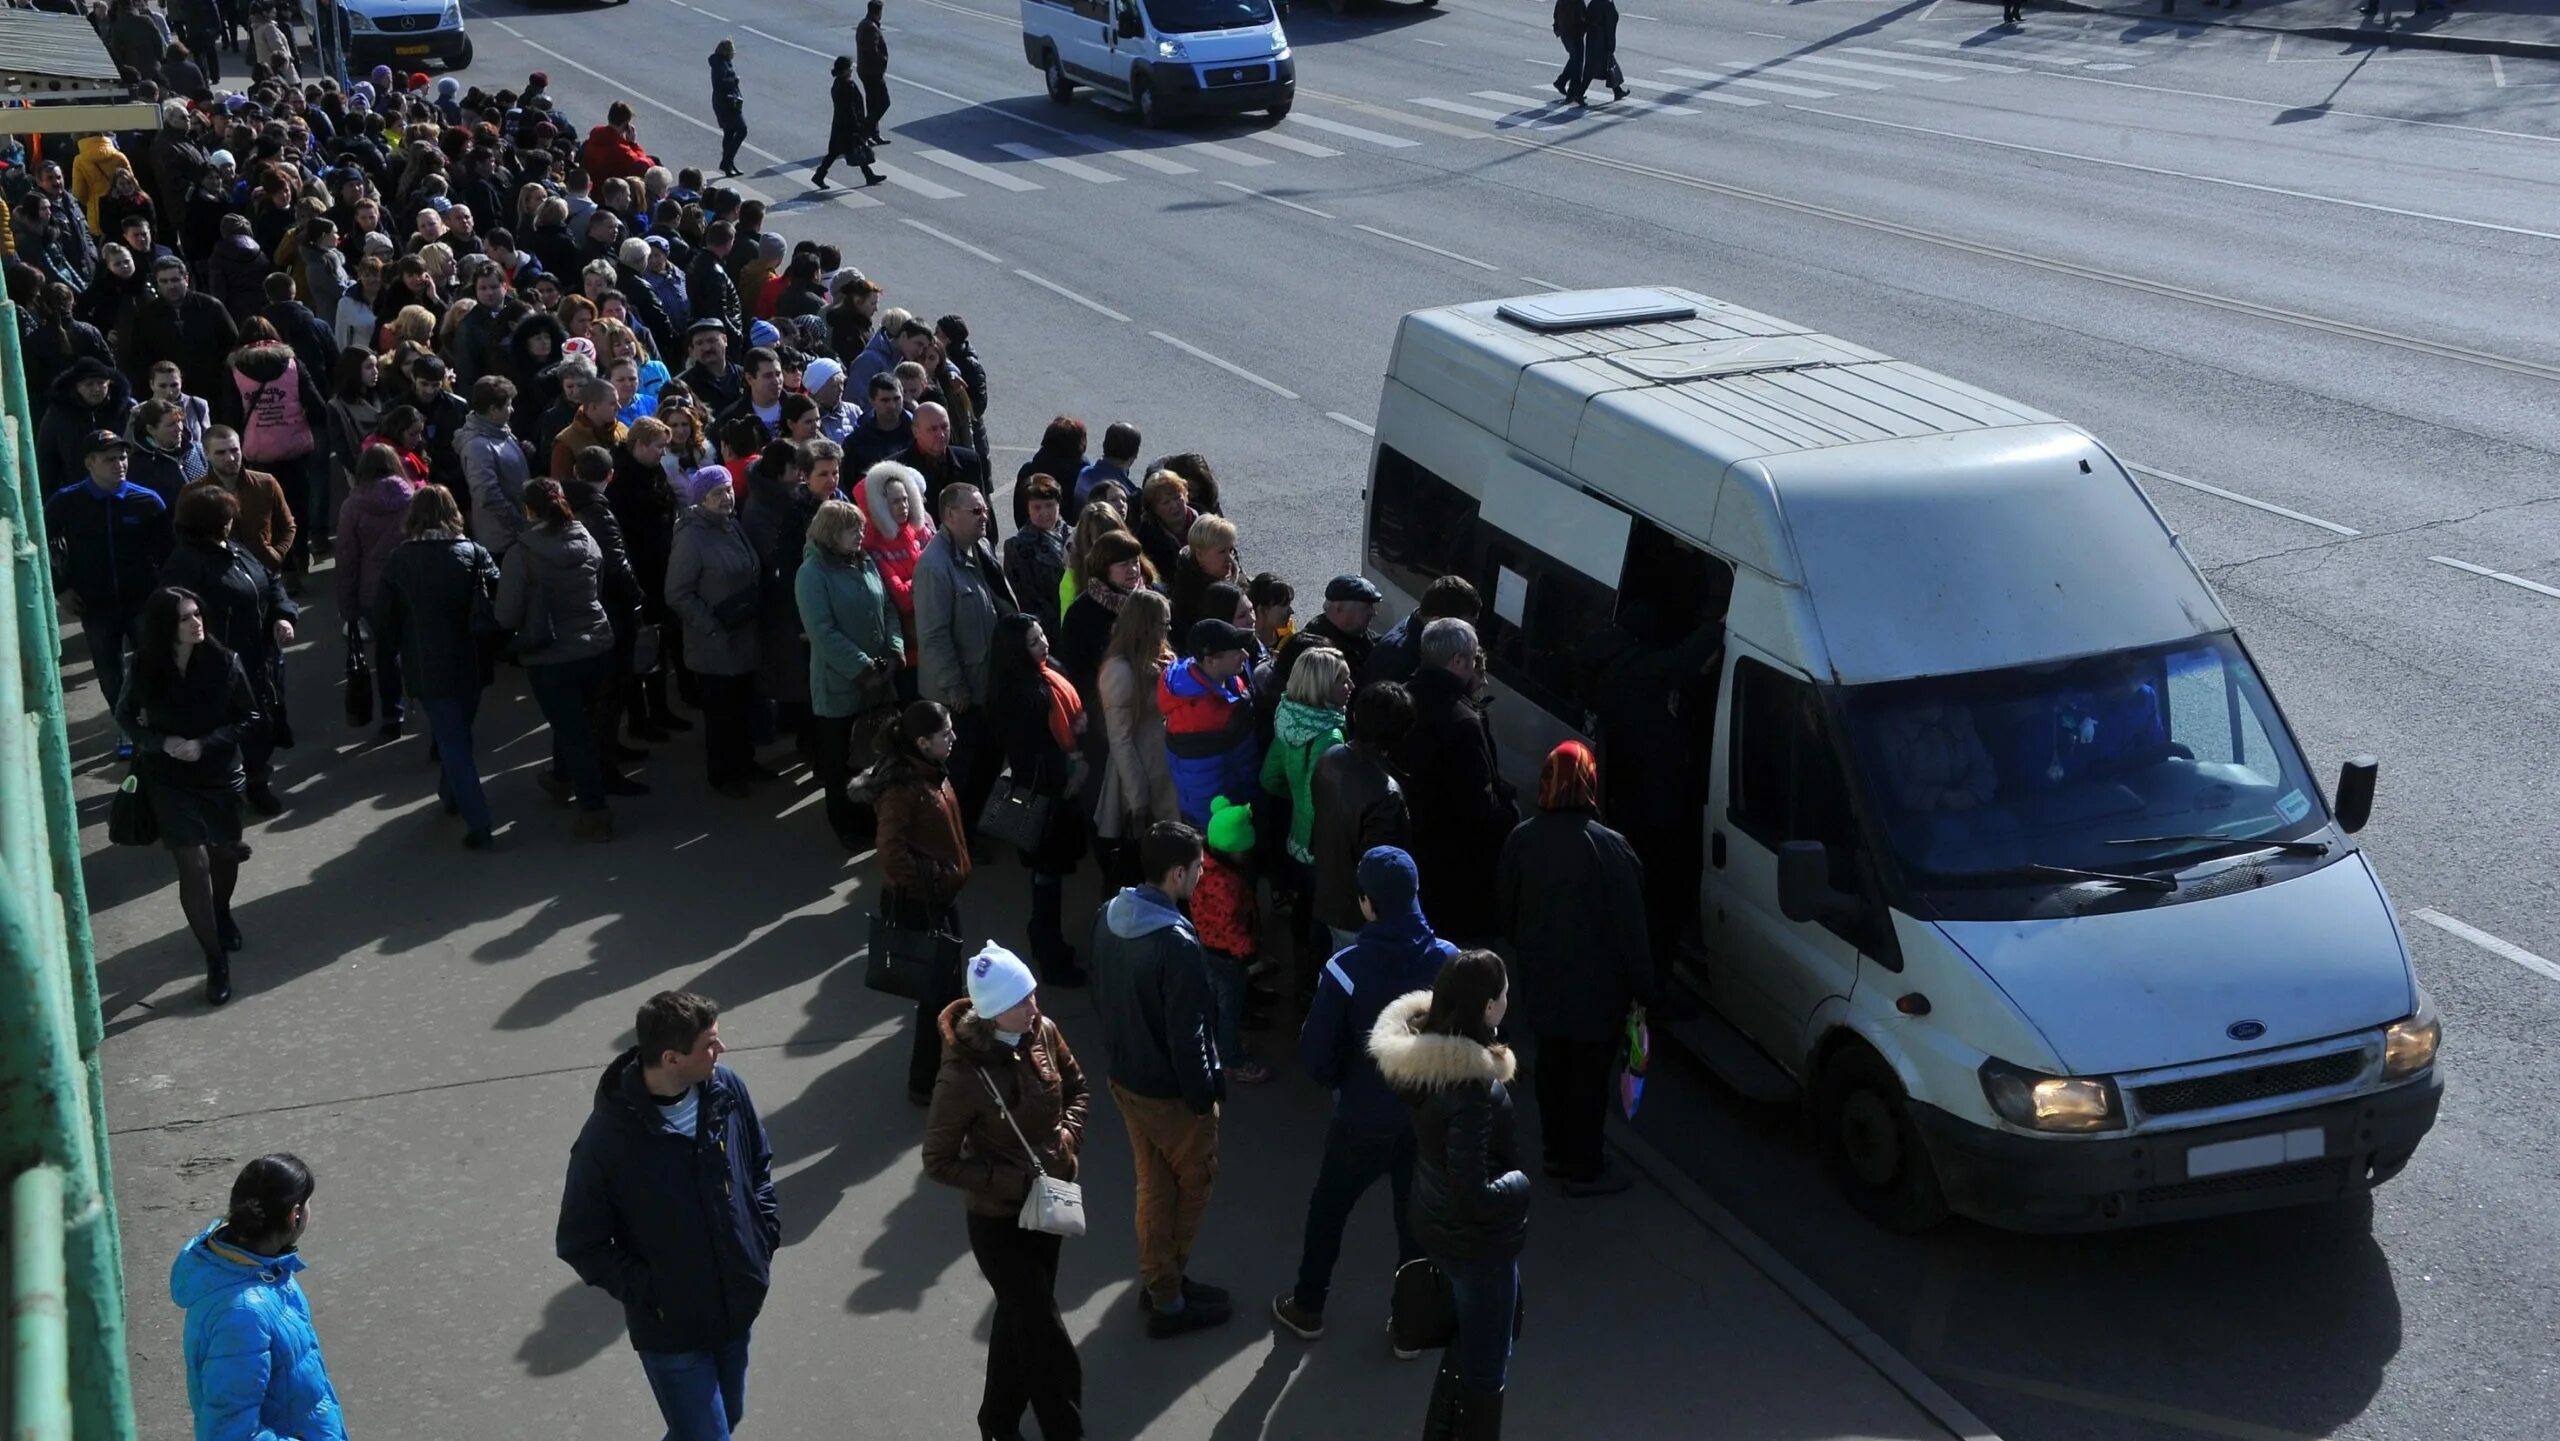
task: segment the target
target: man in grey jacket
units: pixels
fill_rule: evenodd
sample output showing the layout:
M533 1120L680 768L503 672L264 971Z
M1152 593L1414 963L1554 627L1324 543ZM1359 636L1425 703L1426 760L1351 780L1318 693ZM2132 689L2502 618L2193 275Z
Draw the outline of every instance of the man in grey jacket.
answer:
M944 487L939 498L941 529L918 558L913 580L920 695L950 708L957 737L950 764L965 823L974 835L976 819L1004 761L985 707L988 696L993 635L998 620L1020 609L993 549L985 541L992 510L977 486L956 481Z
M524 489L530 475L527 457L508 425L518 388L503 376L483 376L473 384L471 395L472 414L456 437L466 483L471 493L471 527L474 538L501 561L516 542L526 524L522 506Z

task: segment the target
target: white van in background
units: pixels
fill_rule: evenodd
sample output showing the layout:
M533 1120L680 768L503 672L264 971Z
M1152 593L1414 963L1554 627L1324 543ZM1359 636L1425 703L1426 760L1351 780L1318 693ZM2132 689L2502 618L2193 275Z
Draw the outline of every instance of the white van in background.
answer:
M2375 765L2351 760L2332 809L2228 615L2113 454L2073 425L1947 377L1682 289L1556 293L1415 312L1401 322L1379 411L1364 540L1366 574L1407 604L1444 573L1467 576L1488 600L1482 626L1506 768L1525 780L1556 740L1595 732L1597 635L1661 646L1721 622L1722 659L1689 690L1693 742L1679 755L1602 756L1699 798L1704 989L1716 1012L1800 1084L1825 1161L1850 1198L1883 1224L1918 1228L1953 1210L2014 1229L2067 1230L2143 1223L2351 1196L2395 1176L2436 1118L2438 1029L2383 891L2351 837L2370 813Z
M1043 73L1050 97L1067 104L1080 84L1128 103L1148 128L1185 115L1266 112L1275 120L1287 114L1294 100L1295 59L1270 0L1020 0L1025 58Z
M404 74L424 68L431 60L446 70L465 69L471 62L474 50L457 0L299 0L303 32L316 45L326 23L334 17L347 72L352 79L362 79L377 65L387 65Z

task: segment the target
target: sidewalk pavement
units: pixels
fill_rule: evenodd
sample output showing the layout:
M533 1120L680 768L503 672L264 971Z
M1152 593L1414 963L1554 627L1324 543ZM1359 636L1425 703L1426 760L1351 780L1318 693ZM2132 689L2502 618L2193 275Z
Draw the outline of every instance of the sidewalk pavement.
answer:
M105 844L106 773L94 763L78 780L110 1036L104 1053L124 1227L136 1399L148 1441L188 1437L179 1312L166 1298L169 1260L219 1210L239 1164L270 1149L299 1152L319 1179L303 1277L354 1434L379 1438L487 1434L629 1438L660 1430L616 1306L553 1258L553 1224L568 1148L640 999L667 985L707 992L773 1138L786 1242L754 1345L749 1436L967 1437L982 1376L990 1298L966 1249L960 1196L919 1176L920 1115L902 1097L911 1009L861 987L859 953L872 869L837 852L806 783L768 787L749 804L707 796L691 744L640 770L658 794L617 804L618 840L581 846L532 782L548 742L513 670L482 709L481 734L502 849L473 855L433 801L422 739L340 745L334 654L306 642L292 654L303 741L278 771L292 810L256 828L235 911L247 937L231 1006L208 1012L163 853ZM1651 1180L1616 1198L1572 1202L1541 1185L1525 1257L1526 1317L1509 1406L1513 1438L1713 1435L1733 1441L1935 1438L1977 1427L1937 1421L1911 1397L1944 1398L1807 1286L1701 1223L1714 1206L1658 1160ZM1263 1308L1291 1279L1328 1101L1287 1065L1285 1030L1253 1038L1293 1078L1232 1097L1220 1179L1196 1261L1199 1277L1234 1289L1240 1313L1229 1327L1159 1343L1144 1339L1135 1297L1130 1153L1099 1076L1104 1048L1080 992L1044 996L1097 1084L1084 1176L1094 1233L1068 1246L1060 1293L1084 1356L1092 1435L1170 1441L1407 1436L1418 1428L1433 1362L1392 1360L1383 1332L1393 1251L1382 1186L1355 1218L1324 1340L1309 1345L1276 1330ZM1014 937L1028 911L1025 873L1003 862L974 879L962 909L973 925ZM104 750L96 689L71 666L75 756ZM1070 890L1071 909L1092 903L1091 867Z
M2432 48L2526 58L2560 59L2560 0L2454 0L2450 8L2412 9L2412 0L2378 0L2370 13L2364 0L2244 0L2228 9L2202 0L2177 0L2173 11L2163 12L2161 0L2032 0L2040 8L2116 15L2153 22L2207 25L2292 34L2312 39L2400 47Z

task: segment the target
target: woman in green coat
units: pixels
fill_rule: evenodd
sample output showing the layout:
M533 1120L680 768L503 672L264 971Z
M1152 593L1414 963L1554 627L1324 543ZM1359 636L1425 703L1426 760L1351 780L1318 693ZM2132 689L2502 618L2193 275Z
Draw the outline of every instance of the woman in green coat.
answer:
M1310 844L1314 814L1311 786L1317 765L1332 748L1345 742L1346 708L1354 689L1349 663L1340 651L1327 647L1305 651L1295 664L1274 718L1273 739L1266 752L1261 774L1262 788L1275 795L1287 795L1291 801L1286 845L1289 884L1296 899L1292 912L1302 953L1312 934L1314 872Z
M876 565L861 545L863 513L849 502L834 499L817 507L792 589L810 653L811 748L814 768L824 788L827 819L841 842L852 852L870 848L872 817L848 795L851 780L860 768L852 752L860 720L895 701L893 677L905 660L902 627Z

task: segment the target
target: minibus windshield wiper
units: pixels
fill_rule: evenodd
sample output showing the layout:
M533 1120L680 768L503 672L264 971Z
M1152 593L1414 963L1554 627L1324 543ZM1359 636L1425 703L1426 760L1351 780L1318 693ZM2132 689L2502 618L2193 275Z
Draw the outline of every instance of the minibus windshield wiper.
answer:
M2144 860L2148 868L2174 869L2227 853L2272 849L2291 855L2324 856L2330 848L2325 841L2313 839L2277 840L2197 834L2187 835L2174 834L2112 840L2106 843L2113 846L2132 846L2183 843L2201 843L2196 848Z
M1990 870L1951 873L1943 878L1957 883L1994 884L2029 879L2066 879L2102 882L2130 889L2169 892L2179 888L2176 879L2163 876L2114 873L2038 863Z

